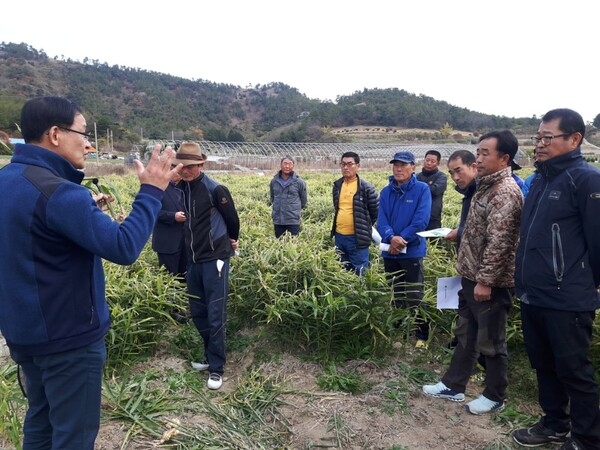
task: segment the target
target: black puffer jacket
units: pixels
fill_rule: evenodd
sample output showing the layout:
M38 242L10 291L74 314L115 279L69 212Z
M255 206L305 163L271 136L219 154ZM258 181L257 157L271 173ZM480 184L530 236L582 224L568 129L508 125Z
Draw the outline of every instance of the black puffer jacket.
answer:
M372 227L375 223L378 215L379 203L379 197L377 191L373 185L357 176L359 186L358 190L353 199L353 210L355 234L358 248L364 248L370 245L372 237ZM334 182L333 187L333 204L335 210L331 233L332 238L335 233L337 217L339 206L339 197L341 188L343 181L343 177Z

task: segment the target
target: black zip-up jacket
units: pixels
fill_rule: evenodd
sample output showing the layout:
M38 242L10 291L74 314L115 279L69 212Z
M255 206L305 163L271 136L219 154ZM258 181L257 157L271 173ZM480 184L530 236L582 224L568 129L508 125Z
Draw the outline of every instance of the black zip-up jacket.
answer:
M238 215L232 198L227 188L201 173L200 177L190 182L180 182L184 193L184 205L187 218L185 224L185 240L188 257L188 262L199 263L228 258L234 254L230 239L238 240L240 224Z
M421 173L416 174L417 180L425 183L429 186L432 200L430 221L427 226L426 230L438 228L442 227L441 218L442 220L443 201L443 197L447 187L447 175L438 169L431 171L429 171L423 168Z
M373 185L357 176L358 180L358 189L353 199L353 210L355 234L358 249L367 247L371 244L372 236L372 227L375 223L377 219L379 207L379 197L377 192ZM335 211L334 216L331 233L332 238L334 236L336 227L337 216L339 208L339 197L343 181L343 177L334 182L333 187L333 203Z
M579 147L572 152L535 164L539 174L532 183L523 208L520 235L520 243L517 251L515 280L517 296L526 304L551 309L569 311L592 311L600 307L600 301L597 288L600 283L600 171L584 161Z

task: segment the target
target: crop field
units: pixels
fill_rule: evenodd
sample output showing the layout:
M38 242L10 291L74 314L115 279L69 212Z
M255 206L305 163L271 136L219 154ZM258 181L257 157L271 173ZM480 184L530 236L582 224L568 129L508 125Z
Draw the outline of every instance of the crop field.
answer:
M333 211L330 187L340 171L306 171L297 166L298 173L307 181L309 200L302 216L302 230L299 236L275 239L268 203L268 186L272 174L206 172L230 189L241 219L239 256L232 257L227 337L228 358L223 389L207 392L205 376L190 369L189 361L203 357L203 345L193 325L176 323L169 314L173 307L186 309L185 287L157 267L157 260L148 243L137 262L127 267L105 262L108 298L113 324L106 338L108 353L103 392L102 423L96 449L259 449L366 448L423 450L432 448L465 449L513 449L508 433L515 427L537 422L536 381L523 349L517 300L512 309L508 327L510 359L509 406L496 416L480 418L452 409L457 405L421 396L420 385L437 380L449 361L454 311L436 309L436 279L455 275L455 246L445 242L430 243L424 264L426 281L424 306L415 310L393 309L380 255L374 244L371 249L371 268L362 279L340 268L330 235ZM6 357L0 360L0 448L21 448L22 421L26 403L18 383L16 366ZM137 177L130 173L100 176L100 183L118 194L115 212L126 215L138 187ZM461 200L450 179L444 200L443 226L455 227L459 219ZM429 349L415 350L412 332L417 316L425 316L432 322ZM367 169L359 174L380 189L387 184L389 171ZM600 370L600 337L596 325L593 356ZM475 376L467 394L475 395L482 387ZM457 433L455 426L467 424L470 431ZM524 178L532 169L522 169Z

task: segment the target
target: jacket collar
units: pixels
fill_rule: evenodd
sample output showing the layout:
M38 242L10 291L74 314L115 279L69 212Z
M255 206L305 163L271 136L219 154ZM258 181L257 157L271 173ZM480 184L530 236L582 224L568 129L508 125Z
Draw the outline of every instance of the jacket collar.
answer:
M578 147L570 152L555 157L543 162L536 162L535 165L536 169L544 178L551 179L566 170L574 164L583 160L580 147Z
M512 175L512 171L510 167L507 167L503 169L491 174L485 176L479 177L476 180L478 189L484 187L488 187L496 183L504 178L510 178Z
M477 186L476 179L473 179L471 183L469 183L466 187L462 189L458 187L458 185L455 186L455 190L459 193L466 197L468 197L472 195L475 191Z
M38 166L46 168L60 177L77 184L80 184L84 177L84 172L75 168L70 162L58 154L39 146L31 144L16 144L11 162Z
M395 180L393 175L389 175L389 183L392 188L403 193L406 192L412 188L417 181L416 177L417 176L413 173L408 181L404 183L399 186L398 185Z
M282 176L282 172L283 171L279 170L276 175L275 175L277 179L279 179L284 180ZM292 171L286 181L294 178L297 176L294 171Z
M439 169L437 168L433 170L428 170L424 168L422 168L422 172L421 173L425 176L431 176L439 172Z

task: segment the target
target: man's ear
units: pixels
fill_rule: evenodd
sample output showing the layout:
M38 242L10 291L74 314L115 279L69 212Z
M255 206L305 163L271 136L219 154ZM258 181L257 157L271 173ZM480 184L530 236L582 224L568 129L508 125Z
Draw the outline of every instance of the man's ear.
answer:
M48 143L54 146L58 146L59 144L59 137L60 129L56 126L52 126L42 137L42 141L47 138Z
M583 143L583 136L581 133L577 132L568 137L570 138L568 139L573 139L572 145L573 149L577 148L579 146Z

